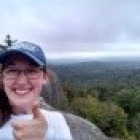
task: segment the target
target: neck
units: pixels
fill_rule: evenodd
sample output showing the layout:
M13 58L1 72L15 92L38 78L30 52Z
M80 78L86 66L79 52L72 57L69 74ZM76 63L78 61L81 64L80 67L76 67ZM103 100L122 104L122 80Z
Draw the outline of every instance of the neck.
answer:
M20 114L31 114L32 113L32 109L29 107L24 107L26 106L22 107L19 107L13 106L12 112L14 112L12 113L17 115Z

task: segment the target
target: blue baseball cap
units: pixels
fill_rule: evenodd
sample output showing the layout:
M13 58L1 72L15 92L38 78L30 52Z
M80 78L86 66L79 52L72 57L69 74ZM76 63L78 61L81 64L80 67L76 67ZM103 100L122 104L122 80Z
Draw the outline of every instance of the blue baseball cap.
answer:
M0 62L3 64L5 62L6 58L10 57L9 56L17 54L17 53L20 54L24 55L26 57L37 64L38 65L45 68L46 70L46 59L45 55L43 51L40 47L41 46L36 45L36 44L25 41L21 41L23 42L16 43L10 47L5 51L0 54Z

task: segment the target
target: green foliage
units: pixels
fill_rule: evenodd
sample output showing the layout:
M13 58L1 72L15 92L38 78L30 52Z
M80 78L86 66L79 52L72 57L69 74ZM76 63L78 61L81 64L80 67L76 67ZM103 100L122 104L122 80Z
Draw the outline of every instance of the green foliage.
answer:
M71 103L71 108L73 109L74 113L83 117L89 120L94 123L96 123L99 128L104 132L105 132L105 134L109 136L122 137L126 136L127 132L126 123L126 115L123 110L123 109L119 107L115 104L111 102L110 103L104 102L100 102L95 98L89 95L89 96L85 97L87 98L82 97L78 97L74 98L72 102Z
M89 63L84 63L67 65L51 66L59 76L64 88L64 92L66 96L69 109L74 113L83 117L89 120L94 123L107 135L113 137L117 137L123 140L136 140L140 139L139 136L139 125L140 119L139 121L140 105L140 62L122 62L118 63L104 62L93 62Z
M137 140L139 128L136 124L136 120L137 122L139 121L137 117L133 118L135 115L135 113L139 112L139 96L140 88L131 86L127 87L127 85L108 86L96 87L95 85L93 88L89 87L87 89L85 88L78 88L70 86L67 84L64 89L65 93L67 96L68 103L70 108L69 108L73 113L81 116L96 124L107 136L121 138L119 139ZM134 122L135 119L135 124Z
M6 35L6 37L4 41L5 45L1 44L0 45L0 51L6 51L8 48L9 47L16 41L12 41L11 38L11 36L10 35Z
M121 108L114 103L112 102L103 102L105 103L101 103L101 106L102 110L101 115L100 117L102 121L99 121L99 125L102 130L104 130L105 133L109 136L122 137L126 136L127 131L126 124L126 119L127 117L122 108Z
M117 85L129 85L129 86L133 85L137 86L140 85L140 69L139 71L140 62L97 62L84 62L82 63L62 65L56 65L51 66L52 69L57 72L58 75L63 83L65 82L70 84L74 86L81 86L81 88L86 87L84 86L88 87L89 85L100 86L104 86L108 85L113 86L114 84L114 88Z
M93 121L91 120L96 119L100 111L99 104L97 100L91 96L90 95L85 98L86 97L75 97L71 103L70 105L72 110L74 111L74 113L88 119L88 120Z
M140 113L137 113L133 119L132 122L132 126L134 135L138 138L136 139L140 139Z
M140 90L139 93L135 95L132 101L131 108L132 109L134 114L136 113L140 113Z
M134 113L140 112L140 90L135 88L130 88L132 89L127 88L129 89L124 89L117 93L114 98L115 98L115 102L119 104L123 109L124 107L125 112L132 115L132 116L136 114Z

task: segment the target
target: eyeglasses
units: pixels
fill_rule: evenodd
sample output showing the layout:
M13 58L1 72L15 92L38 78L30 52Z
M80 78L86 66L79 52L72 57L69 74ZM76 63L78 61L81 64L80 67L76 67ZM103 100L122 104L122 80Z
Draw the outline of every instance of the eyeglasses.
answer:
M6 68L3 70L3 74L6 79L16 79L23 71L24 75L27 75L25 76L29 79L36 79L40 77L41 75L41 70L43 69L39 68L33 68L22 70L21 70L14 68Z

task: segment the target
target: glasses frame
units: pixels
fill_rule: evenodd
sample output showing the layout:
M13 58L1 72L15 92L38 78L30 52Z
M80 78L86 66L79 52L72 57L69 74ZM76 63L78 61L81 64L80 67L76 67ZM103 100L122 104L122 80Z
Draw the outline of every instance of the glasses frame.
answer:
M24 73L25 76L29 79L36 79L40 77L41 75L42 70L43 72L43 68L39 67L35 68L30 68L22 70L17 68L7 68L9 67L3 69L3 74L4 78L9 79L16 79L22 74L20 73Z

